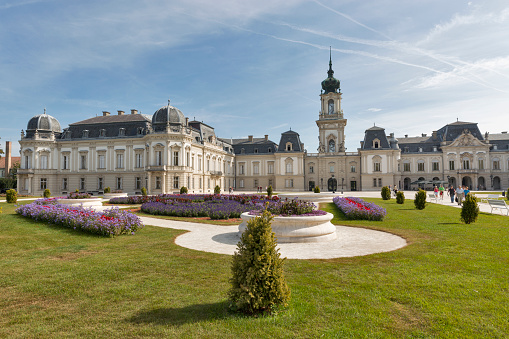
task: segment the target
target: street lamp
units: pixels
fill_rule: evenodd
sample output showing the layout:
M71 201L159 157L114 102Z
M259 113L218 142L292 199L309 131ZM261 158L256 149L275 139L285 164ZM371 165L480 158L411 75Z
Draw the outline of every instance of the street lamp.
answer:
M343 188L344 182L344 178L342 178L342 187L341 194L343 194Z
M493 189L493 174L490 175L491 185L491 189Z

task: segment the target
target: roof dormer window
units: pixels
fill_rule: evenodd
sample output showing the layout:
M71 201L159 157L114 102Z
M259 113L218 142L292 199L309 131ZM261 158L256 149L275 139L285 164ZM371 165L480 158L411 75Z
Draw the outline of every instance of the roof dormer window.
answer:
M125 136L125 128L120 128L119 131L119 136Z
M82 133L82 137L84 138L88 138L89 136L89 130L83 130Z
M287 142L286 145L286 151L291 151L293 150L293 146L291 142Z

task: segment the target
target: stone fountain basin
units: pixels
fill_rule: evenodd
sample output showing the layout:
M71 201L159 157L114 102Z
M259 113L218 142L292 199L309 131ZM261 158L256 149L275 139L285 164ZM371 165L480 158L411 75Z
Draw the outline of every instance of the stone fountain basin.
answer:
M325 242L337 239L336 228L331 222L333 216L330 212L324 215L314 216L292 216L288 217L284 216L274 216L271 224L273 232L274 232L278 243L302 243ZM257 216L255 215L250 215L249 212L241 213L242 222L239 226L239 235L240 237L247 227L247 222Z

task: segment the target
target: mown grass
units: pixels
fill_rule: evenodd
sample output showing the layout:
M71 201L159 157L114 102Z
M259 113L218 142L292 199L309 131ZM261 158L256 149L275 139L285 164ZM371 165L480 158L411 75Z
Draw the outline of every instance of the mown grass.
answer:
M398 206L394 200L366 199L386 207L389 213L383 222L347 221L332 203L322 208L335 214L334 223L388 231L407 238L409 245L397 251L360 257L325 260L286 260L286 276L293 293L289 308L273 317L254 318L228 313L226 299L231 257L186 249L175 245L174 240L182 231L147 226L134 236L103 238L26 220L13 214L13 206L2 203L3 212L0 216L0 337L18 338L33 337L123 337L286 338L334 337L339 338L393 338L397 337L442 338L501 338L509 336L509 264L509 219L505 216L481 214L476 224L466 225L459 222L459 209L430 203L423 212L415 210L411 201Z

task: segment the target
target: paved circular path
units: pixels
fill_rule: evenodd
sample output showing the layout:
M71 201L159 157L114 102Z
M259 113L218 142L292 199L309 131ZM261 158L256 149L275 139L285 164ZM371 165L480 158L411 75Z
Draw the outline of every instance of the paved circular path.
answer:
M406 246L406 240L398 236L385 232L361 228L342 226L337 226L338 239L329 242L317 243L297 243L291 244L287 243L278 245L281 255L290 259L324 259L359 256L376 253L392 251ZM144 224L167 228L180 229L190 231L177 237L175 243L180 246L196 250L231 255L235 252L240 239L238 235L238 226L224 226L176 221L146 217L141 217Z

